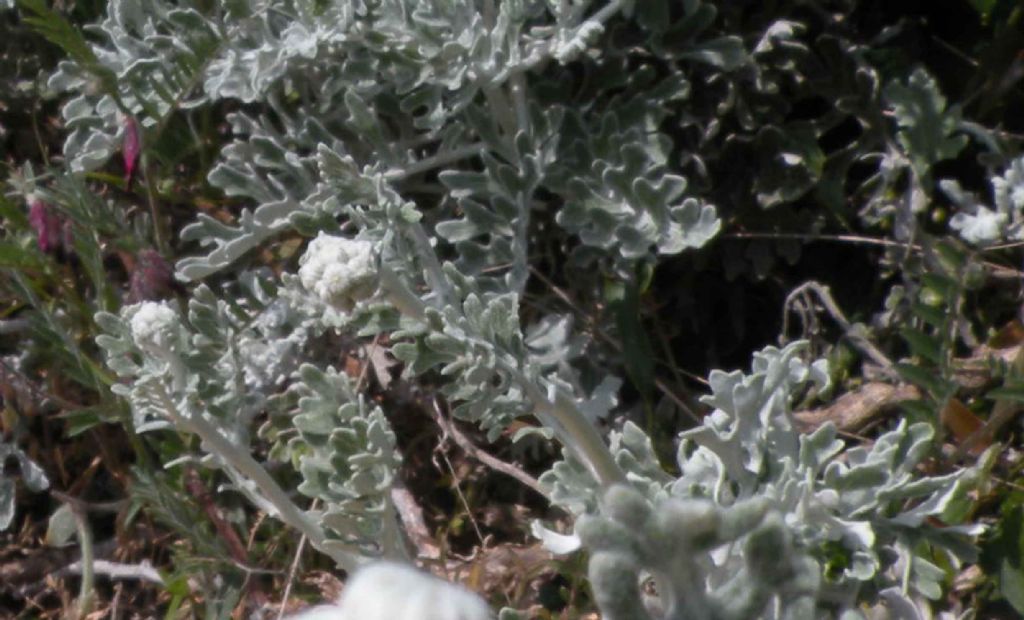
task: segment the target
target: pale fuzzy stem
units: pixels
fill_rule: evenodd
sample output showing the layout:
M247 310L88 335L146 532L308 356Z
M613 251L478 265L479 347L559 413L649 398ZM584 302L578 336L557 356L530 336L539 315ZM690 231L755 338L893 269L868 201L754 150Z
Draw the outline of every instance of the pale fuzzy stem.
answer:
M529 262L527 254L529 244L528 239L531 215L531 198L534 191L517 193L516 200L520 212L515 224L515 235L513 245L513 250L515 254L512 267L513 285L516 292L521 295L525 288L529 277ZM514 104L519 131L532 133L532 129L526 99L527 88L525 78L521 73L511 76L509 88L512 100Z
M382 263L380 267L380 285L387 294L388 298L401 313L422 323L426 323L426 306L419 297L413 293L390 267Z
M94 591L95 559L95 552L92 534L89 526L84 502L76 498L55 490L51 490L52 496L64 503L70 511L75 523L81 557L78 563L80 570L81 580L78 599L74 611L70 617L78 619L86 618L93 608L95 601Z
M385 504L385 514L383 518L383 524L382 547L386 558L410 562L410 553L404 537L404 531L400 523L396 508L392 501L390 494L386 494L384 498Z
M475 144L465 145L448 151L444 151L427 158L414 162L403 168L386 172L384 176L388 181L394 181L404 179L411 176L445 166L460 160L478 156L486 150L486 146L480 142Z
M498 125L506 136L514 136L516 127L515 113L510 103L506 99L503 92L498 85L483 89L483 91L488 103L488 108L490 112L496 120Z
M604 488L625 480L625 476L614 460L613 456L596 429L568 396L558 392L554 402L550 401L536 383L517 368L502 364L502 368L522 387L533 405L538 418L559 436L559 440L568 448L574 451L589 468ZM426 324L426 306L389 267L381 264L380 275L381 287L398 310L404 315Z
M603 488L607 489L614 484L625 482L625 476L615 461L609 449L595 427L579 409L573 400L561 390L557 391L554 402L550 401L534 382L517 369L505 367L505 370L510 373L525 391L541 421L555 431L562 443L576 453L589 468Z
M442 267L430 243L429 238L421 223L417 221L408 227L417 251L423 263L429 279L429 285L439 292L447 305L456 304L458 300L454 290L443 272Z
M530 120L528 109L526 93L527 89L526 81L522 73L513 74L509 79L509 88L515 111L519 130L528 132L531 131Z
M92 610L94 602L94 556L92 535L84 512L79 506L71 505L76 523L81 554L82 573L78 606L79 618L85 618Z
M355 554L338 548L334 545L329 545L322 528L297 507L279 485L251 455L241 450L230 442L211 424L200 416L185 416L180 413L162 386L154 388L155 395L160 399L164 410L178 427L198 435L210 450L255 483L270 503L278 511L277 517L289 525L297 529L309 539L310 544L333 559L347 572L352 571L366 561Z

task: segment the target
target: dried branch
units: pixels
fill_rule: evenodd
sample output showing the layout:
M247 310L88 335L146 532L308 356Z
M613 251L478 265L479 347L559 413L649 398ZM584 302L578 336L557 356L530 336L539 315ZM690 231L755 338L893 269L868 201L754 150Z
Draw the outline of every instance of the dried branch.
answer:
M921 393L915 386L905 384L896 386L880 382L871 382L863 385L859 388L840 397L827 407L818 409L795 412L794 416L802 432L811 432L827 422L832 422L841 432L856 432L868 426L882 417L902 401L920 399Z
M439 403L434 399L434 417L446 437L451 437L455 443L471 457L479 461L490 468L514 478L546 499L547 495L539 481L514 465L504 462L476 446L452 423L447 420L441 410Z

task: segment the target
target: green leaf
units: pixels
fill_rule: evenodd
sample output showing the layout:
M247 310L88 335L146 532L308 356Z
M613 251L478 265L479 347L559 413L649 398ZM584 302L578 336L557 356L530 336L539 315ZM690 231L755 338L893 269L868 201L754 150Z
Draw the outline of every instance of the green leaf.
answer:
M724 36L695 45L687 51L678 55L682 58L703 62L725 71L730 71L742 67L750 60L741 38L734 36Z
M1024 613L1024 507L1021 506L1019 497L1009 496L1000 510L1000 518L992 532L992 536L984 543L980 560L983 567L988 574L998 573L999 594L1019 612Z
M96 406L98 407L88 407L66 412L59 416L67 420L67 425L65 431L65 437L70 438L79 435L97 426L106 422L103 415L104 407Z
M999 0L969 0L970 5L978 12L983 23L987 23L988 20L993 10L997 5Z
M761 208L769 208L784 202L791 202L801 197L818 183L824 170L825 156L818 143L818 136L813 126L806 122L796 122L781 126L770 125L762 128L757 134L756 145L759 156L759 172L756 176L754 186Z
M941 364L942 356L941 344L938 339L932 337L916 329L907 327L900 330L901 335L907 342L914 354L927 360L937 365Z
M23 19L45 38L62 49L74 59L85 64L94 64L98 61L85 39L73 26L58 13L48 8L43 0L18 0L17 4L26 16Z
M944 326L947 320L947 315L944 310L918 302L914 302L911 307L913 313L930 325L937 328Z
M965 135L953 135L959 130L960 114L956 107L947 109L947 103L933 77L922 68L917 68L905 82L893 81L885 87L883 94L895 117L898 125L897 137L919 176L926 177L934 163L956 157L969 141Z
M653 32L658 33L662 32L668 28L671 23L668 3L664 0L637 0L635 4L635 18L641 26Z
M911 364L900 363L894 366L902 378L926 390L935 399L940 400L946 392L946 383L942 381L937 371L933 369L927 369Z
M44 264L40 259L37 254L14 243L9 241L0 241L0 268L13 268L25 271L42 269Z
M900 408L906 412L910 421L931 421L935 419L935 407L930 403L923 400L910 400L899 403Z
M176 620L179 616L179 609L190 593L187 574L177 575L172 579L164 578L164 587L172 597L171 601L169 602L167 612L164 616L165 620Z
M14 225L16 229L24 229L28 227L28 221L26 216L22 209L18 207L10 201L0 192L0 216L9 223Z
M947 272L954 273L959 272L968 264L969 256L964 250L956 246L951 242L944 240L935 244L934 248Z
M922 275L922 285L938 294L944 299L948 301L954 299L958 293L959 286L957 282L951 278L945 275L932 273Z
M1009 560L1004 558L1000 566L999 576L1000 592L1005 599L1019 612L1024 614L1024 571L1021 566L1012 564Z
M639 292L636 282L608 281L605 286L605 300L614 316L623 348L623 359L627 373L636 388L644 395L649 394L653 386L654 367L653 352L640 318Z
M1018 402L1024 402L1024 385L1006 385L990 390L986 395L987 398L995 400L1006 400Z
M119 100L118 92L116 86L117 79L114 73L100 63L86 40L76 28L61 15L48 7L44 0L17 0L17 4L23 13L23 20L43 37L66 52L72 58L92 73L100 78L104 86L104 90Z

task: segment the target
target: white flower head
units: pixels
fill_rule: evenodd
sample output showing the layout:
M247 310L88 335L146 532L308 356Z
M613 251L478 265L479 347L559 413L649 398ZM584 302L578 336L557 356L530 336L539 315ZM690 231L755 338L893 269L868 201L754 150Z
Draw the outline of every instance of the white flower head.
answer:
M1011 163L1002 176L996 176L991 179L996 206L1003 213L1020 212L1024 207L1024 158L1018 158Z
M950 220L950 226L957 231L964 240L975 245L983 245L995 242L1000 239L1007 224L1008 216L1004 213L999 213L983 206L978 206L975 214L970 214L961 212L954 215Z
M303 286L328 304L345 312L349 312L357 302L369 297L375 292L378 272L375 245L370 242L326 235L322 232L310 244L300 260L299 278Z
M336 605L318 607L296 616L291 620L491 620L492 616L488 606L479 596L457 585L441 580L408 565L385 561L375 563L359 570L349 581Z
M127 307L126 314L130 316L129 324L132 337L137 346L149 353L158 355L170 350L176 341L180 320L178 312L165 302L147 301Z

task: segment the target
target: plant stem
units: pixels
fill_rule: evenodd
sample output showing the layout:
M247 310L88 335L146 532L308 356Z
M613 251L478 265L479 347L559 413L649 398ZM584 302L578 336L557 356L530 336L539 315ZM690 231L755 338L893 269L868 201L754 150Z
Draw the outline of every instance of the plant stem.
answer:
M52 495L67 505L75 521L81 556L80 562L81 570L81 580L78 600L76 607L76 618L83 619L92 611L94 600L94 552L92 535L89 527L85 509L77 498L58 491L51 491Z
M140 156L140 166L145 177L145 188L150 216L152 220L152 225L154 238L154 242L161 255L166 255L168 251L163 231L163 227L156 199L156 190L152 178L147 156L143 152Z
M569 396L558 390L554 402L550 401L536 383L519 369L499 361L500 369L513 378L525 392L533 407L538 419L553 431L564 445L575 452L604 488L625 480L625 476L616 463L612 454L595 428ZM380 270L380 284L387 297L403 315L429 326L426 317L426 306L388 266L382 264Z
M94 598L94 568L93 563L94 557L92 536L85 516L79 507L71 506L75 517L81 554L82 571L78 607L79 618L85 618L92 610Z
M399 180L444 166L457 161L478 155L485 151L486 146L481 143L474 143L442 152L415 162L401 169L389 171L384 174L385 179L390 181Z
M517 368L504 367L505 372L509 372L525 391L541 421L555 432L563 444L578 455L591 471L604 489L618 483L625 482L625 476L615 461L609 449L595 427L579 409L573 400L561 390L556 390L554 403L527 377Z
M340 548L334 544L329 544L322 528L294 504L285 492L257 461L229 441L210 423L198 415L182 416L162 385L153 390L167 414L178 427L198 435L210 448L210 452L217 455L257 485L268 501L278 512L277 517L298 530L309 539L310 544L336 561L349 574L365 561L354 553Z

